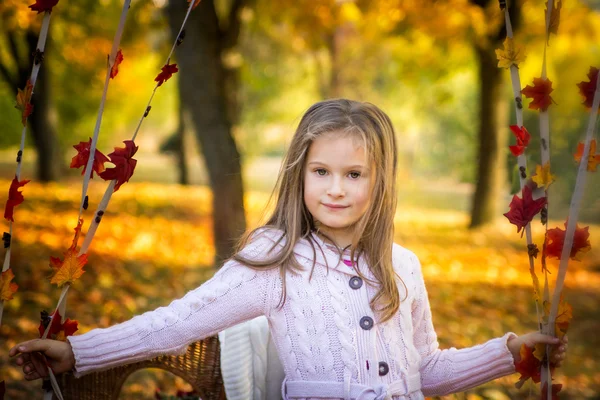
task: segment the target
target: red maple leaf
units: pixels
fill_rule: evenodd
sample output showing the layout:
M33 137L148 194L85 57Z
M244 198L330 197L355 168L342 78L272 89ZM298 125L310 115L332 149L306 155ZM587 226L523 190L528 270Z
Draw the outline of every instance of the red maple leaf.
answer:
M24 197L22 193L18 189L26 185L31 180L18 181L16 175L11 184L9 189L9 193L5 208L4 217L7 220L14 222L13 216L14 208L20 204L24 201Z
M114 79L117 75L119 71L119 65L122 63L123 59L123 55L121 49L119 49L116 55L115 60L111 68L110 74L110 78Z
M110 160L116 166L113 168L109 168L104 171L98 175L105 180L116 180L115 192L119 189L122 184L129 181L134 172L137 162L133 157L138 149L134 142L130 140L123 141L125 148L115 148L114 152L109 154Z
M92 141L91 137L88 142L81 142L77 145L72 146L78 151L77 155L73 157L69 168L78 168L83 166L82 175L85 173L89 159ZM91 178L93 178L94 170L98 175L105 170L104 163L111 161L102 153L99 150L95 149L95 153L92 168Z
M581 262L582 255L592 249L589 239L589 226L580 229L577 224L577 226L574 233L573 242L570 254L570 258ZM548 243L546 247L546 253L547 257L552 257L560 259L562 252L566 232L567 222L564 223L565 230L558 228L550 229L547 233Z
M520 127L517 125L511 125L510 128L516 138L516 145L509 146L510 150L514 156L518 156L522 154L529 143L531 136L525 127Z
M504 214L512 224L516 225L518 229L517 232L520 232L533 218L538 213L539 213L546 203L546 196L533 201L532 192L529 186L524 186L522 195L523 199L521 199L515 194L509 206L510 207L510 211Z
M58 0L35 0L35 3L29 6L29 8L33 11L37 11L38 14L42 12L51 12L53 7L60 1Z
M533 352L533 348L530 348L523 344L520 350L520 360L514 363L515 367L515 371L521 374L518 384L522 385L527 379L531 378L534 383L539 383L541 378L541 362L534 356Z
M547 109L554 101L550 96L550 94L553 90L552 86L552 82L548 79L538 78L534 78L533 82L533 86L528 85L520 92L528 98L532 98L533 100L529 105L529 109L535 109L543 111L546 111Z
M599 70L598 68L590 67L590 71L587 75L590 82L585 82L583 81L576 85L580 88L579 89L580 93L585 99L583 104L588 108L591 108L593 104L594 92L595 92L597 83ZM599 111L600 114L600 108Z
M154 80L158 82L158 86L160 86L166 81L171 78L173 74L178 72L178 69L177 64L166 64L166 65L162 67L161 71Z
M53 314L50 315L51 319L49 332L47 337L51 339L64 341L66 337L73 335L78 329L78 321L67 318L64 323L60 323L62 318L57 309ZM42 337L46 329L42 320L38 329L41 338Z
M562 384L552 384L552 390L551 388L552 393L552 397L551 400L559 400L558 394L561 390L562 388ZM541 391L541 400L548 400L547 390L548 386L548 383L546 382L543 387Z

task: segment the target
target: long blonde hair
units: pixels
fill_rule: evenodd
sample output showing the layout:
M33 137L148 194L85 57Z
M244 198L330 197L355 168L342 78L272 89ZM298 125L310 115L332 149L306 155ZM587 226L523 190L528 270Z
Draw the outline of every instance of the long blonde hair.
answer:
M307 154L311 143L321 135L334 132L355 135L364 143L369 163L375 167L375 177L370 204L367 211L356 224L351 246L351 260L358 253L364 255L371 271L379 286L379 290L371 302L370 307L379 314L380 321L387 321L398 311L400 303L399 292L392 264L392 251L394 232L394 216L396 208L396 183L397 153L394 129L388 116L373 104L342 99L320 101L310 107L301 120L283 162L273 194L276 198L275 209L265 225L246 234L240 241L232 258L253 268L279 267L283 283L281 306L285 301L285 278L287 270L298 271L302 268L294 256L294 247L299 240L309 237L316 228L315 223L304 202L303 180ZM265 227L276 229L283 233L278 243L283 242L281 251L273 252L272 258L261 260L250 260L239 253L252 238L256 231ZM313 241L309 240L316 254ZM366 278L357 270L358 275Z

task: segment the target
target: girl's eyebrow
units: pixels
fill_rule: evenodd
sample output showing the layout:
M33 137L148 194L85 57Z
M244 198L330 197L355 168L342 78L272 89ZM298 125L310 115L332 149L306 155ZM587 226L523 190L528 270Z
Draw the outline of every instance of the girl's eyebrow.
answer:
M344 166L345 169L363 169L368 170L368 169L365 165L359 164L355 164L357 165ZM319 161L312 161L307 164L308 165L318 165L327 166L327 164L323 162Z

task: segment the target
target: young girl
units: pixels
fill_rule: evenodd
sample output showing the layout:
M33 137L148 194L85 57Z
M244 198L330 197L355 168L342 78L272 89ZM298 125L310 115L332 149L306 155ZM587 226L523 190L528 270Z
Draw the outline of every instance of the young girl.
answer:
M166 354L182 354L190 343L260 315L265 315L286 375L282 388L282 398L353 399L416 399L462 391L514 372L521 345L556 344L553 361L559 365L567 348L566 342L535 332L520 336L510 333L472 348L440 350L432 321L428 298L419 261L413 253L393 243L396 202L396 138L389 117L373 104L344 100L328 100L313 105L303 117L293 138L278 179L278 195L275 210L266 224L246 235L232 258L206 283L170 304L106 329L95 329L85 334L69 337L67 342L38 339L21 343L9 350L22 367L27 381L46 376L46 368L40 357L43 352L56 374L74 369L76 376Z

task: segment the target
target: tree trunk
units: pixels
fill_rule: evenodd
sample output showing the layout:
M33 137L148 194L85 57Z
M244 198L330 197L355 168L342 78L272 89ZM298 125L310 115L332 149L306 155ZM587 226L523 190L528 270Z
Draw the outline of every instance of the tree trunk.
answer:
M499 205L506 187L506 155L508 111L508 104L503 95L503 81L502 77L503 71L497 67L497 60L493 49L476 47L476 51L479 68L480 94L480 100L479 117L480 123L478 135L479 139L479 155L476 188L473 199L470 228L474 228L492 221L499 215Z
M203 0L196 9L191 12L187 26L184 44L178 47L177 58L180 71L178 77L183 83L179 86L183 106L190 111L196 136L202 150L213 193L213 203L214 235L217 266L231 254L233 245L246 228L243 200L243 187L240 158L232 133L231 115L236 115L228 107L232 97L225 89L230 82L225 82L225 77L229 75L222 63L223 51L236 41L239 30L238 8L234 5L232 12L236 14L229 22L226 33L220 29L213 0ZM182 1L171 1L167 9L172 35L176 36L187 9L187 3ZM242 2L234 2L238 7Z
M63 160L61 159L59 145L55 129L56 121L52 107L47 65L42 65L39 71L32 101L34 108L33 112L29 119L30 123L30 131L37 154L36 176L39 181L44 182L57 181L60 175L63 164ZM28 34L27 41L32 52L36 50L38 35Z
M508 137L508 104L503 95L503 77L504 71L498 68L495 49L500 47L506 36L506 27L503 22L496 33L492 33L478 45L474 45L479 67L480 99L479 119L480 123L478 135L479 139L479 155L476 188L473 199L470 228L475 228L493 221L500 213L500 205L507 185L506 160ZM521 0L507 2L512 23L513 31L517 31L521 24L522 4ZM491 0L471 0L471 3L486 10Z
M183 80L179 80L180 103L179 112L179 121L177 129L175 133L176 139L176 147L174 155L176 159L178 172L178 182L182 185L189 185L189 172L186 157L186 139L185 135L186 129L185 110L181 96Z
M42 65L39 72L33 97L31 101L34 107L33 112L29 118L29 128L38 157L36 168L36 177L38 181L45 182L54 181L59 178L62 167L62 160L60 156L58 141L55 128L56 120L53 116L53 109L51 105L51 98L48 77L47 67ZM27 30L23 38L12 31L6 33L6 38L9 44L6 60L0 60L0 76L16 94L17 88L23 89L30 77L32 66L32 54L37 47L38 33Z

